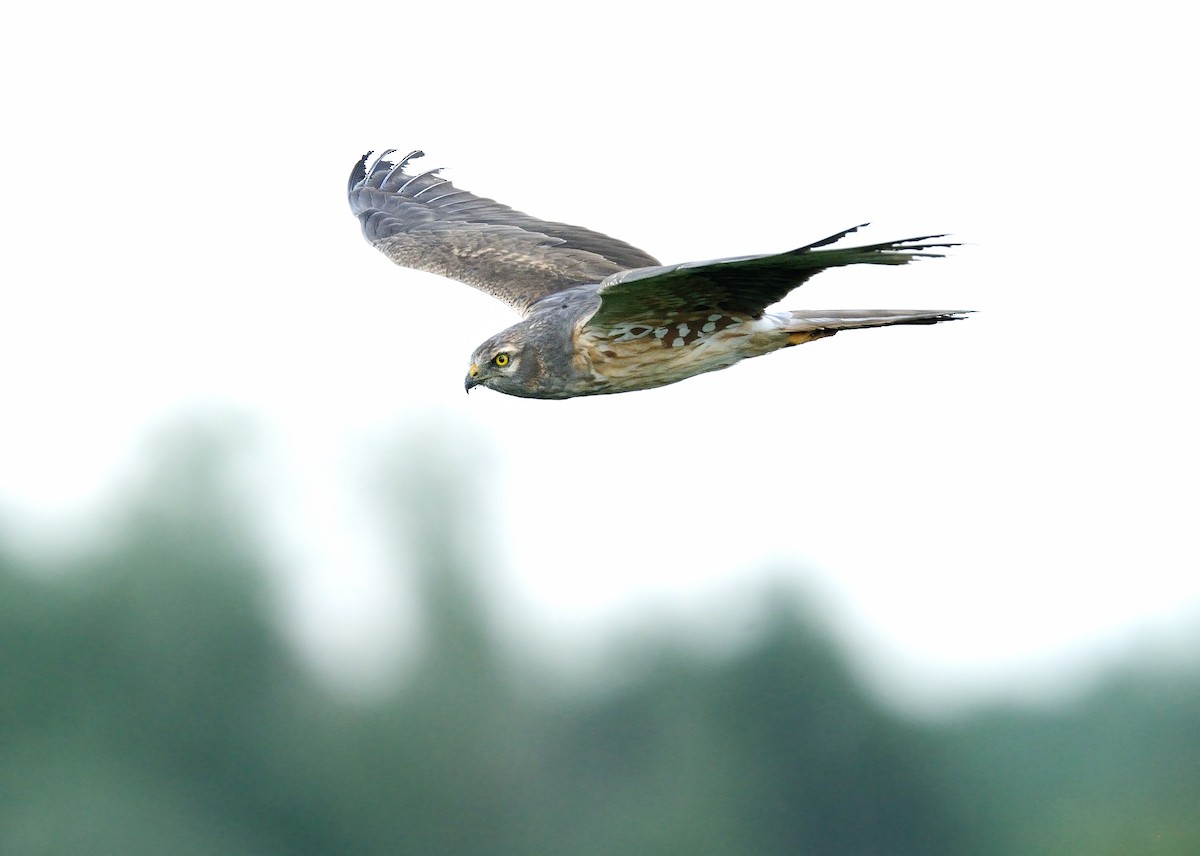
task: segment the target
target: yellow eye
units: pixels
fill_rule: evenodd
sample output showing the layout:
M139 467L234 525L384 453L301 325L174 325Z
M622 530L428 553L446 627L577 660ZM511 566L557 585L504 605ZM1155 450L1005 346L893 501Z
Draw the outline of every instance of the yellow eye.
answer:
M493 362L496 366L502 368L508 365L510 361L510 356L506 353L499 353L494 357Z

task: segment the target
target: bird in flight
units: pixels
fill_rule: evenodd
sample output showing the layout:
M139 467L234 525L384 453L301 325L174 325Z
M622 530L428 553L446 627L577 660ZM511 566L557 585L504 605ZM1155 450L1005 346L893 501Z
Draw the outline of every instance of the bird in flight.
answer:
M424 152L414 151L396 161L390 148L372 162L368 151L353 168L348 185L348 200L367 240L397 264L459 280L511 305L523 318L485 341L472 354L465 384L468 391L477 385L520 397L555 399L650 389L730 366L742 360L829 336L846 329L939 323L965 317L964 310L766 310L823 269L856 264L905 264L917 257L939 257L935 250L958 246L939 234L855 247L828 248L861 225L788 252L663 265L644 251L606 235L564 223L544 221L457 188L433 171L405 171Z

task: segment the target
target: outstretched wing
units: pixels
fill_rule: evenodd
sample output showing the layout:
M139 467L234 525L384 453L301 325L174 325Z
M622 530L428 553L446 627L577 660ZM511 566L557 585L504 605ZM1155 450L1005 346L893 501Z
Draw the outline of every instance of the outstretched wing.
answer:
M397 162L387 160L394 150L387 150L368 167L369 152L355 166L349 178L348 196L351 209L360 220L365 238L397 264L449 277L480 289L525 313L534 302L549 294L581 284L594 284L619 271L659 264L652 256L626 243L580 227L537 219L494 201L457 189L433 170L414 174L405 172L406 165L424 154L416 150Z
M765 309L821 271L833 267L855 264L904 264L918 257L937 257L943 255L926 250L952 247L958 244L935 242L944 235L933 235L858 247L821 250L867 224L861 224L809 245L782 254L749 256L644 268L617 273L602 281L599 290L601 304L586 325L597 330L625 322L640 321L655 327L668 318L711 313L752 318L761 317Z

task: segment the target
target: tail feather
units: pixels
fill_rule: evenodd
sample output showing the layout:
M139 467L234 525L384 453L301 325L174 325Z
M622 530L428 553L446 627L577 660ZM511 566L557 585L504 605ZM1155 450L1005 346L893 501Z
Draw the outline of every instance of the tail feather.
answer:
M794 345L833 335L841 330L903 325L927 325L964 319L972 310L804 310L790 312L790 319L786 319L781 329L789 335L789 344Z

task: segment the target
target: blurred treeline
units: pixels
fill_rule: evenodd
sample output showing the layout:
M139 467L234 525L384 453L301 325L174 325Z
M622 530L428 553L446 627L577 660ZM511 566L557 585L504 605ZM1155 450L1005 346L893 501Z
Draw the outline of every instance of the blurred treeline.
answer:
M455 493L444 484L410 483L396 511L419 525L411 564L421 569L426 602L426 655L416 673L381 698L345 700L314 682L266 618L264 563L211 454L174 460L119 519L105 544L74 560L36 561L0 548L0 855L135 854L427 854L431 856L853 854L1200 854L1200 682L1195 674L1127 670L1073 706L1052 711L993 710L938 723L917 723L890 712L857 686L836 650L796 612L781 606L755 643L723 658L650 640L626 655L639 666L606 686L564 685L498 655L471 581L486 569L471 567L453 525Z

